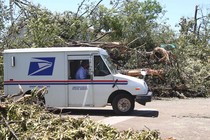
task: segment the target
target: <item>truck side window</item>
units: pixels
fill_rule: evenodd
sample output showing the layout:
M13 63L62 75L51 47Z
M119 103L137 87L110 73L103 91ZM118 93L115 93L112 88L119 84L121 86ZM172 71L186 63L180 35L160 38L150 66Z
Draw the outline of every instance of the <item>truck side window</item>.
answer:
M69 77L68 75L69 78L67 79L78 79L76 76L77 71L80 69L82 62L86 61L89 65L89 61L87 60L69 60L68 64L69 62L69 67L68 65L69 68L68 69L69 75L68 73ZM88 67L87 70L87 75L85 79L89 79L90 77L88 74Z
M110 73L107 67L104 62L100 56L94 56L94 76L105 76L110 74Z
M69 60L68 73L69 71L69 78L67 79L76 79L75 76L76 72L80 65L80 62L77 60Z

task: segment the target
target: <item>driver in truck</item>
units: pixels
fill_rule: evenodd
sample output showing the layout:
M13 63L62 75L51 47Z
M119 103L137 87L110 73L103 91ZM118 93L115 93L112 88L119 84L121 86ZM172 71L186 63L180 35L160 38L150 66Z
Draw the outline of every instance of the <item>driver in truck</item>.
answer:
M81 65L79 69L77 70L76 75L76 79L87 79L88 75L88 72L89 64L88 60L83 60L81 63Z

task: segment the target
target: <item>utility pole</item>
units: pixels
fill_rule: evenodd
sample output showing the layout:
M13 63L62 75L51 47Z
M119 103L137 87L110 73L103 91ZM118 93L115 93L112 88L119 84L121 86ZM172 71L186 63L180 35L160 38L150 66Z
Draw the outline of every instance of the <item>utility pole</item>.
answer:
M195 23L194 24L194 28L193 33L196 34L197 28L197 20L199 19L197 19L198 5L197 6L196 4L195 9L194 21Z

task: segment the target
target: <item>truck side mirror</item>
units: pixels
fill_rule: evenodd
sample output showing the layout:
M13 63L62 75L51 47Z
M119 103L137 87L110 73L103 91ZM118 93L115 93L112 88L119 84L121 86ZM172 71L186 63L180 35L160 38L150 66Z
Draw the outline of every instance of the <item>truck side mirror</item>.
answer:
M90 77L91 80L93 80L93 71L92 71L89 69L88 73Z
M143 79L145 79L147 72L146 70L141 69L140 72L143 77Z

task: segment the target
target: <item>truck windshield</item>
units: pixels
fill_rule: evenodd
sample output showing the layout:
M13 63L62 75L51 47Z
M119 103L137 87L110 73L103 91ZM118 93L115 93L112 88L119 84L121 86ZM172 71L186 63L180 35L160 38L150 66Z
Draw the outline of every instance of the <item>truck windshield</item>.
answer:
M109 68L112 73L113 74L117 74L118 72L115 65L113 63L108 55L102 55L103 58L105 62Z

